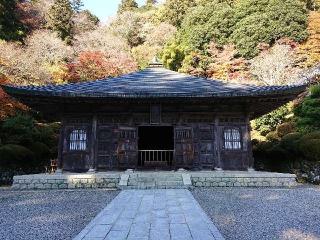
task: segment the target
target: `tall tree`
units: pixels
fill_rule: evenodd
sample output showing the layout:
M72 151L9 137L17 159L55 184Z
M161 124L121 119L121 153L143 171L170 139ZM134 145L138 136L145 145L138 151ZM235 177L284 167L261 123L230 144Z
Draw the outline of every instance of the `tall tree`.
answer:
M130 11L138 8L138 5L136 1L134 0L121 0L121 4L120 4L118 9L118 13L121 13L126 11Z
M179 28L188 10L192 7L196 6L196 0L167 0L162 11L163 11L161 15L162 15L161 20L169 23Z
M75 35L80 34L87 31L91 31L97 28L98 25L100 21L98 17L94 15L88 10L83 10L85 11L81 11L75 14L73 18L74 24L74 33Z
M0 39L7 40L7 41L12 40L16 40L21 41L23 38L25 34L25 30L26 30L24 26L20 21L16 9L17 5L17 1L15 0L0 0Z
M299 70L295 68L294 52L296 44L288 42L290 44L281 44L281 41L278 41L273 47L265 51L262 51L258 56L253 59L251 69L252 74L257 78L257 80L266 85L284 85L292 83L298 79Z
M48 24L48 28L52 30L57 32L57 33L60 38L68 43L70 43L73 37L73 30L74 24L72 20L74 13L72 6L69 0L55 0L54 3L49 10L47 17Z
M82 0L71 0L71 4L73 9L75 12L79 13L84 5Z
M308 37L307 28L307 17L308 13L305 5L306 4L299 0L244 0L236 2L235 6L235 12L234 16L236 21L234 28L235 29L230 38L231 41L235 44L241 55L247 58L251 58L255 56L259 53L258 45L262 42L268 44L272 44L280 38L289 38L299 43L303 41Z

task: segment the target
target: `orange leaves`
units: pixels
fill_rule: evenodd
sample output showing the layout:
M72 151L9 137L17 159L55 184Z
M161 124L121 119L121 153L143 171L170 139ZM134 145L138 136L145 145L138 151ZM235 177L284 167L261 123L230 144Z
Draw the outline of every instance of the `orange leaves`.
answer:
M184 64L185 71L191 74L195 75L204 76L210 78L228 81L237 82L247 82L251 76L249 70L250 65L249 61L241 57L239 58L236 57L237 51L233 45L226 45L222 47L218 46L213 42L211 42L207 50L208 56L201 55L194 52L189 56L186 57Z
M209 69L211 78L221 79L229 81L240 82L249 80L248 65L248 61L241 57L240 58L236 58L237 51L234 45L226 45L220 49L215 43L210 43L209 52L213 58L213 63L211 64Z
M308 28L309 36L307 40L302 44L301 44L299 48L298 53L303 62L301 63L302 67L310 67L314 65L319 62L320 62L320 12L316 11L310 12Z
M3 91L1 87L0 88L0 120L2 120L6 118L7 116L11 116L15 114L16 110L26 110L27 108L27 107L15 100L10 97ZM8 81L5 76L0 74L0 84L4 84L8 82Z
M127 73L134 71L137 67L130 58L120 53L117 55L114 53L103 53L99 51L89 51L85 52L81 52L78 57L74 63L67 64L68 71L68 75L66 80L70 82L74 82L99 79L118 76L122 74Z

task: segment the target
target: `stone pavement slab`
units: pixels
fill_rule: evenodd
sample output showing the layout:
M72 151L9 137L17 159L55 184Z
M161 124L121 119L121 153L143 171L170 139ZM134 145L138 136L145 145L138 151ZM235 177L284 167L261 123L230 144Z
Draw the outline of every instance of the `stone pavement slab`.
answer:
M83 229L73 240L93 240L97 239L102 240L223 240L223 237L189 191L185 189L156 189L152 190L124 190Z

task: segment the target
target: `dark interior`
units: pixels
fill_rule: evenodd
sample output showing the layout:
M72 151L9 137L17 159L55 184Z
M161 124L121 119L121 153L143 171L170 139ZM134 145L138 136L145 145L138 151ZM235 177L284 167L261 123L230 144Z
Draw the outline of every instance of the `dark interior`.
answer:
M138 133L139 139L138 144L139 150L174 150L174 146L173 127L159 127L148 126L144 127L139 127L139 131Z
M139 154L139 158L138 162L140 167L144 166L148 163L150 167L167 167L171 166L173 157L173 152L167 152L163 151L157 152L140 152L147 150L174 150L174 134L173 127L165 127L149 126L144 127L139 127L138 134L139 138L138 142ZM156 166L152 166L152 164L161 164Z

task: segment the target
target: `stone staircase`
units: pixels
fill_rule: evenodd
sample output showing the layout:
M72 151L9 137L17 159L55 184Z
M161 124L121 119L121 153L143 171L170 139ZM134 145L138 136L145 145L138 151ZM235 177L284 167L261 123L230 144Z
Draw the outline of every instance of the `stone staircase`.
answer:
M150 173L146 172L141 172L137 173L131 173L124 176L125 174L121 176L119 187L122 189L170 189L177 188L181 189L190 187L191 185L190 175L185 173L175 172L154 172Z

